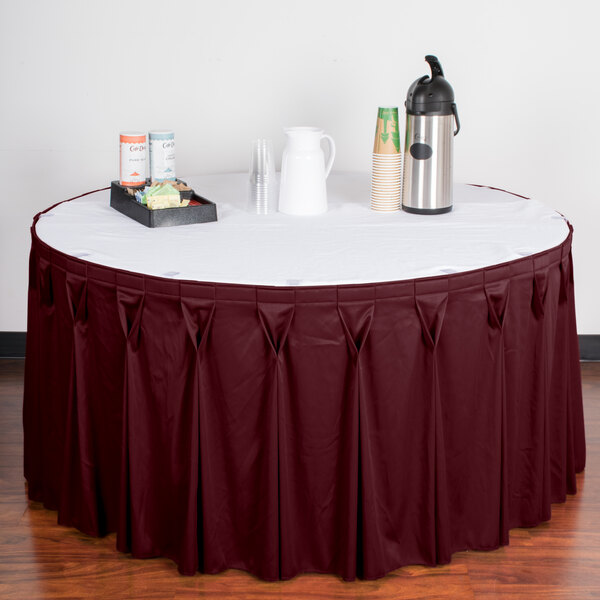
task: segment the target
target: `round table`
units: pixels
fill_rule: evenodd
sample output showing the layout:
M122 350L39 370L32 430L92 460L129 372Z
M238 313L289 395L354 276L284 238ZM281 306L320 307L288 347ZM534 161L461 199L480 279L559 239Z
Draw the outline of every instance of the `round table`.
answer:
M35 217L32 229L24 412L25 466L29 497L57 510L59 522L95 536L117 531L117 548L136 557L168 556L184 575L239 567L266 579L286 579L303 572L335 573L346 579L379 577L405 564L445 564L458 549L492 549L508 542L509 528L535 525L550 518L550 505L576 492L575 473L585 468L585 445L574 304L570 227L563 217L539 203L507 192L476 186L455 186L455 210L445 215L378 214L368 210L368 176L335 173L328 182L330 211L318 217L254 216L245 211L246 177L240 174L188 178L197 192L218 203L219 222L149 230L110 208L105 190L62 203Z

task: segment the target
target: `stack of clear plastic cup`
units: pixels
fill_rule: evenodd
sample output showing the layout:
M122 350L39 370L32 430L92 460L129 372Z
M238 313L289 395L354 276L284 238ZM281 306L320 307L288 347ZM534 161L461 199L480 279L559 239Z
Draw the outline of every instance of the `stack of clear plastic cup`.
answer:
M248 190L248 209L251 213L259 215L269 214L277 211L277 202L278 204L276 174L272 144L270 140L264 139L257 139L252 142L252 150Z

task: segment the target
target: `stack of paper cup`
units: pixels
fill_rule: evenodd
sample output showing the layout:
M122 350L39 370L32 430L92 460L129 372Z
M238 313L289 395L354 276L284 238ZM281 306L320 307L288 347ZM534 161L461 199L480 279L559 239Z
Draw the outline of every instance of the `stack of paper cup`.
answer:
M398 107L379 107L373 154L371 189L371 208L376 211L383 212L396 211L400 209L401 201L402 167L402 156L400 148L398 113Z

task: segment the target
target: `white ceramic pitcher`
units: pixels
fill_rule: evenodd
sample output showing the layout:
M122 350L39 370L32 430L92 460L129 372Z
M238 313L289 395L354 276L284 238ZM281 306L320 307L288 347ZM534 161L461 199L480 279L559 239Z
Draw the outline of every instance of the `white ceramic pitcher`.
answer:
M326 179L330 172L335 156L335 141L321 129L316 127L292 127L283 129L287 136L287 141L283 154L282 160L279 205L279 211L285 213L293 215L313 215L322 213L327 211ZM327 139L330 147L329 158L326 165L320 143L323 138Z

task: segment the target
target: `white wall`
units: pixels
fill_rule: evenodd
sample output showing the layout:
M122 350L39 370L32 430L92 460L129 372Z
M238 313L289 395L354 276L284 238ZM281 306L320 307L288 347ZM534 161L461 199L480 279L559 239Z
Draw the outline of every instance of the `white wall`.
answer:
M246 170L250 139L271 136L279 153L283 147L282 125L309 124L322 126L336 138L338 151L335 169L368 171L377 105L394 103L402 106L408 84L427 71L424 54L437 54L455 91L463 128L455 143L455 180L493 185L538 198L566 214L574 225L577 308L580 333L600 333L598 261L600 206L598 195L600 102L597 32L600 10L595 0L502 0L353 1L349 0L239 0L137 0L0 1L0 113L2 120L0 130L0 332L25 330L29 227L34 213L62 199L105 185L117 175L118 131L125 129L173 128L176 132L178 171L181 175Z

